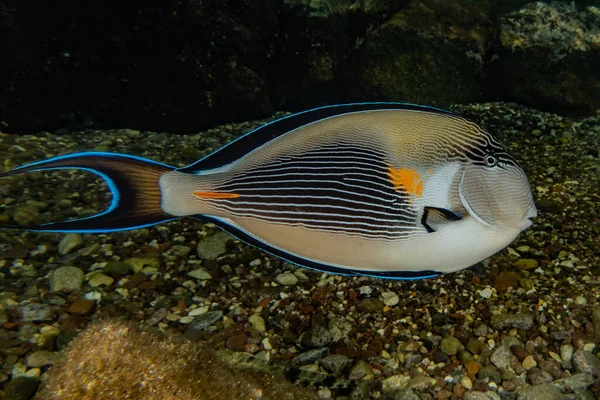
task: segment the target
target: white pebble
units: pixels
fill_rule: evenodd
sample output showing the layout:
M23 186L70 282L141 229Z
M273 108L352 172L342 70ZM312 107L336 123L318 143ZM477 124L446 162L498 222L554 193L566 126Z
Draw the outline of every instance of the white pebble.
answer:
M289 272L285 272L281 274L280 274L275 277L275 282L281 285L288 286L297 284L298 280L298 279L293 273Z
M187 314L190 316L197 316L201 315L205 313L209 310L209 307L207 306L203 306L192 310Z
M460 383L465 389L469 390L473 388L473 384L470 378L466 376L463 376L460 381Z
M398 304L399 302L399 297L395 292L389 291L387 292L383 292L381 295L383 299L384 304L388 306L394 306Z
M487 288L483 289L478 292L480 296L486 299L487 299L491 298L493 294L493 290L490 288Z
M200 280L208 280L212 278L211 274L209 272L202 268L191 271L189 273L188 271L188 276Z

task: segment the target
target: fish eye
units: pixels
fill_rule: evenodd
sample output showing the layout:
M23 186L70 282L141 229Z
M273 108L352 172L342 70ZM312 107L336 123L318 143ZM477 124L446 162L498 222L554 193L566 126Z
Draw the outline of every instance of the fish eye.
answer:
M484 164L488 167L493 167L497 165L498 163L498 159L495 155L490 153L491 154L486 154L484 157Z

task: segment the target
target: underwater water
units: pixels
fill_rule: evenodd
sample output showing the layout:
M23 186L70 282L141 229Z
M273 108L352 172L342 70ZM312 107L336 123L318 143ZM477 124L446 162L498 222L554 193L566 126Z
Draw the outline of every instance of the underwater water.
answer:
M60 155L88 151L134 155L176 167L187 166L262 125L303 110L330 104L370 101L396 101L443 107L477 124L498 139L527 175L539 215L506 247L470 268L426 279L400 280L332 274L295 265L223 232L216 224L188 217L134 230L102 233L43 233L14 229L0 230L0 396L8 399L135 398L275 399L591 399L600 397L600 79L600 9L594 2L460 1L280 1L220 3L181 1L144 6L143 2L129 2L117 13L111 1L90 2L88 11L70 1L49 8L47 21L16 2L0 0L5 30L12 40L5 52L20 54L0 80L13 82L0 91L0 172ZM109 208L113 199L108 182L86 169L33 171L0 179L0 225L30 225L89 217ZM27 48L41 56L47 69L13 71L28 59ZM30 37L18 36L23 23L41 21ZM51 29L55 38L45 47L41 35ZM89 41L103 31L109 42ZM78 19L97 29L84 29ZM35 83L43 95L33 96Z

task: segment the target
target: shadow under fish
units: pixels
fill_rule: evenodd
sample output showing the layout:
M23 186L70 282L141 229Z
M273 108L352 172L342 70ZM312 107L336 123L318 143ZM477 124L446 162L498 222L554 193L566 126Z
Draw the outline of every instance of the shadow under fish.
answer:
M537 215L529 182L522 168L496 139L480 127L450 112L429 107L398 103L361 103L322 107L288 116L262 126L187 167L177 168L142 158L118 153L87 152L64 155L18 167L0 177L33 171L60 169L82 169L100 175L107 183L113 197L109 209L88 218L37 225L0 227L46 232L100 233L141 228L188 216L211 222L243 241L300 266L344 275L364 275L394 279L416 279L464 269L503 249L531 224L530 219Z

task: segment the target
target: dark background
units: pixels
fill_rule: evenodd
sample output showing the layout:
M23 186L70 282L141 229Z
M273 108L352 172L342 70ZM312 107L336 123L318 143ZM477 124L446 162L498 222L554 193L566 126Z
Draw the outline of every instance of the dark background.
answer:
M551 69L534 79L527 74L540 69L538 64L522 67L535 57L542 66L547 64L543 56L510 53L500 45L499 24L503 14L519 8L528 1L374 0L357 1L259 0L0 0L0 130L11 134L61 128L129 128L188 133L224 122L263 118L278 110L292 111L339 102L386 100L416 102L445 107L451 104L495 100L518 101L541 109L584 115L592 114L599 105L600 84L594 76L600 67L597 54L585 54L574 61L560 61L571 74L562 80L572 86L582 85L581 98L569 98L565 94L528 87L531 81L560 87L550 81L560 74ZM574 82L572 76L584 74L587 80ZM584 68L574 72L568 68Z

